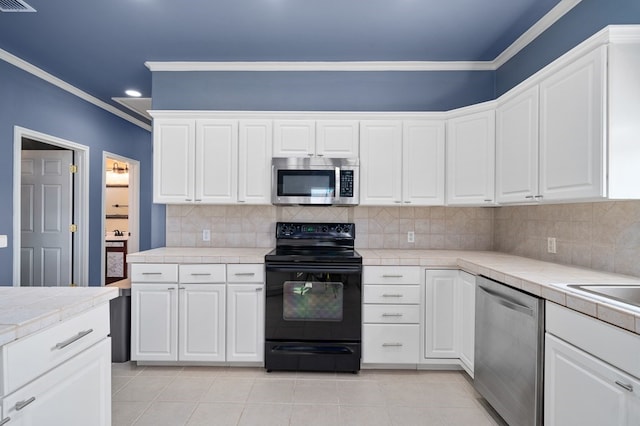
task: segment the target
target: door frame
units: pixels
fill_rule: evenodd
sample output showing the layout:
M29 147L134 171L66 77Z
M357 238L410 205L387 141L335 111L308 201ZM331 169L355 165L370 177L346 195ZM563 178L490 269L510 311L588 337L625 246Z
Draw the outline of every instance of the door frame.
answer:
M60 147L74 151L74 162L78 169L74 182L73 195L74 202L73 207L74 221L78 226L77 232L73 233L73 272L75 285L82 286L88 286L89 274L89 158L89 147L77 143L19 126L14 126L13 195L13 287L20 287L21 247L21 161L22 139L27 138L51 145Z
M127 253L134 253L139 251L140 234L139 217L140 171L140 162L136 160L106 151L103 151L102 162L102 182L101 201L102 205L101 212L101 228L102 232L101 255L101 285L105 286L106 250L105 240L106 206L106 180L107 158L127 163L129 166L129 178L128 199L129 205L128 214L129 232L133 232L135 237L133 246L129 240L127 244Z

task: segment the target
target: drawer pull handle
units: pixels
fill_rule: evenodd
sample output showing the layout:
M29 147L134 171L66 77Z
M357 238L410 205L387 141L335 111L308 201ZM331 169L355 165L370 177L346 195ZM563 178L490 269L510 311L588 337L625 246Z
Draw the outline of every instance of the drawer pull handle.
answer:
M16 402L15 406L15 410L18 411L22 410L23 409L30 404L35 401L36 397L32 397L26 400Z
M12 419L9 417L7 417L1 420L0 421L0 426L4 425L10 421Z
M404 315L401 313L384 313L383 312L382 317L401 317Z
M168 287L167 290L172 291L176 290L175 289L175 287Z
M211 273L191 273L192 276L211 276Z
M398 297L403 297L403 295L401 294L382 294L382 297L396 297L400 298Z
M615 382L617 385L630 392L633 392L633 386L630 384L624 383L616 380Z
M234 273L235 276L255 276L255 272L242 272L240 273Z
M382 347L401 347L404 345L401 343L384 343L383 342Z
M79 340L88 335L94 331L93 329L89 329L87 330L78 332L76 335L62 342L56 344L52 350L58 350L62 349Z
M142 275L162 275L162 272L143 272Z
M381 276L384 278L401 278L404 276L401 274L385 274Z
M184 290L186 288L184 287L179 287L180 290Z
M257 288L254 290L257 292L262 292L263 290L263 288L261 287Z

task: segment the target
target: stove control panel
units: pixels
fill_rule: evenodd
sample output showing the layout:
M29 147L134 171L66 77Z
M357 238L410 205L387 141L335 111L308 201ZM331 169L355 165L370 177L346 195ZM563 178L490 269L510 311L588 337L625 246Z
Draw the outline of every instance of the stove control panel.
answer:
M296 238L313 239L350 238L355 238L355 224L351 223L311 223L289 222L278 222L276 225L276 239L292 239Z

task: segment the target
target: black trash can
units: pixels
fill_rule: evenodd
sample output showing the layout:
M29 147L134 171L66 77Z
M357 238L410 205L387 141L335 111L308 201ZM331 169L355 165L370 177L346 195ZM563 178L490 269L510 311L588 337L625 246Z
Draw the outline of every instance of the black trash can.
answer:
M111 332L112 354L112 362L120 363L129 361L131 357L130 353L131 331L131 288L119 288L119 296L110 301L110 322Z

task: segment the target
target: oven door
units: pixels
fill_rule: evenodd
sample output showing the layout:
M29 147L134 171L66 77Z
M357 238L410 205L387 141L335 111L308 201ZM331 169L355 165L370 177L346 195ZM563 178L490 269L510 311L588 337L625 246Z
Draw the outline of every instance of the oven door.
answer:
M266 265L266 325L265 336L267 341L326 342L361 342L361 265L326 265L306 264Z

